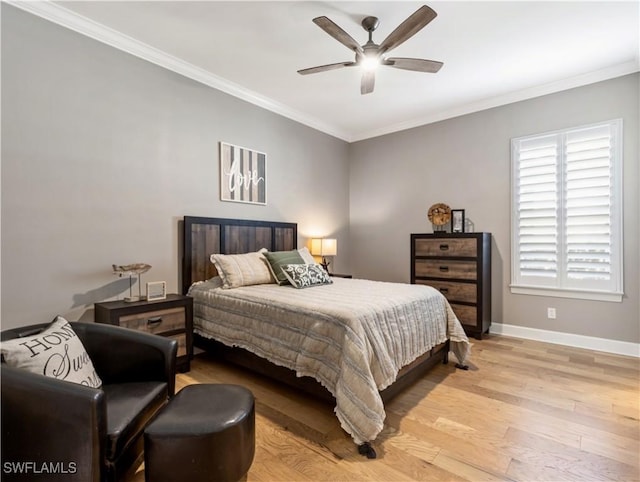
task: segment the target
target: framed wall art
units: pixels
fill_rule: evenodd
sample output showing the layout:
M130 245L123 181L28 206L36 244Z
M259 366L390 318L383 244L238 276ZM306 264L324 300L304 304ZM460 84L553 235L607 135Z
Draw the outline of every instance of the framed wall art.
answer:
M221 201L227 201L266 205L266 182L267 178L266 167L266 154L255 150L220 142L220 185Z
M451 209L451 233L464 233L465 231L464 227L465 227L465 209Z

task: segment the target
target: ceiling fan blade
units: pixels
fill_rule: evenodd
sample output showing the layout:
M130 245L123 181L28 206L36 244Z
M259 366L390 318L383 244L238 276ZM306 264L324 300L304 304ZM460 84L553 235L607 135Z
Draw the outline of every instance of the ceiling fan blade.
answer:
M347 33L345 31L326 16L321 16L313 19L313 22L321 28L331 36L350 49L358 53L363 54L363 48Z
M434 10L427 6L423 5L396 28L380 45L380 54L397 47L415 34L435 18L437 14Z
M348 67L357 65L356 62L342 62L320 66L298 70L297 72L302 75L304 75L316 73L333 70L345 67Z
M382 65L387 65L399 69L423 72L434 73L438 72L443 65L443 62L422 59L408 58L387 58Z
M361 84L361 95L367 94L373 92L375 83L375 70L369 71L364 71L362 75Z

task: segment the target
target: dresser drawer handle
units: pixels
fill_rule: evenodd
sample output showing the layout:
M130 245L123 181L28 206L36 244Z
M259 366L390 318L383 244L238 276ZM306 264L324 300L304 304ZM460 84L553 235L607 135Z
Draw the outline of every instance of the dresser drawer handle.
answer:
M444 294L444 293L448 293L448 288L444 287L440 288L439 287L439 291Z
M447 272L449 271L449 267L447 266L440 266L439 269L441 272Z
M153 317L148 319L147 321L147 325L150 326L154 326L159 324L163 321L161 316L156 316L158 317Z
M449 245L447 244L440 244L439 247L441 251L448 251L449 247Z

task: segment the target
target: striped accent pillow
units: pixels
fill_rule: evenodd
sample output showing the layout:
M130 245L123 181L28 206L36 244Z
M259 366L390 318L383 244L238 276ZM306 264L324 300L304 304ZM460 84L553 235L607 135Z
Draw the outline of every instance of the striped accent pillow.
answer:
M266 284L273 283L274 279L271 274L268 264L264 256L267 250L263 248L261 251L235 255L212 254L209 260L214 264L223 283L223 288L227 289L260 284Z
M303 264L305 263L298 250L292 250L290 251L266 252L264 254L268 262L269 267L273 276L279 285L284 285L289 284L289 281L285 275L282 268L284 265L295 264Z

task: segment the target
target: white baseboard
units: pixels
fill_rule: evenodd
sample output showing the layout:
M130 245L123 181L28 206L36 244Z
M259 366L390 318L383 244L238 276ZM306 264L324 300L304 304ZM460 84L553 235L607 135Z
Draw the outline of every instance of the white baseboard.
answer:
M570 346L629 356L640 358L640 344L574 334L551 331L519 326L497 323L492 323L490 329L490 333L551 343Z

